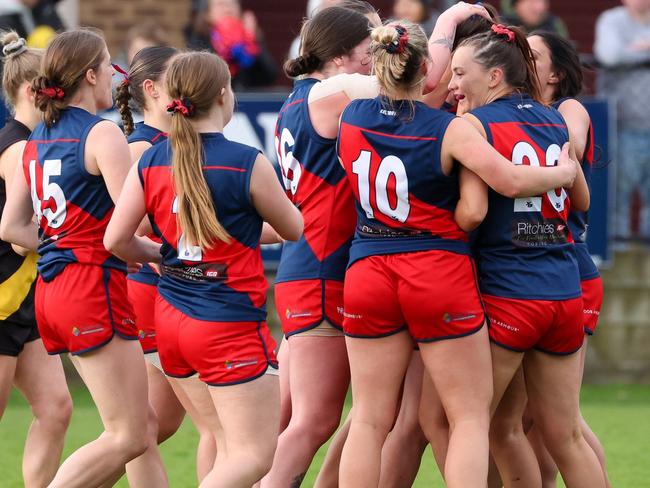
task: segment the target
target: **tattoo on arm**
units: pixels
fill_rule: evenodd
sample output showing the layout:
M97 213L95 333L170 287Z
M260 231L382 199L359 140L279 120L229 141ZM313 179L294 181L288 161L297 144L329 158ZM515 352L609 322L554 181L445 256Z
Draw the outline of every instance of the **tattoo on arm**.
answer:
M306 472L297 476L292 480L290 484L290 488L300 488L302 482L306 474Z
M453 45L455 34L452 34L447 36L430 41L430 44L437 44L445 46L451 52L453 48Z

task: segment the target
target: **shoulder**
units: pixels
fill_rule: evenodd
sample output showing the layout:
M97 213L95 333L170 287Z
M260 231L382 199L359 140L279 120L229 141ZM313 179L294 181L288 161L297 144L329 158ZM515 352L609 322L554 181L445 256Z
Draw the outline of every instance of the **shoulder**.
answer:
M104 119L100 119L95 122L88 134L88 142L95 144L122 144L126 147L126 139L122 131L114 122Z
M597 20L598 23L617 23L615 24L626 22L629 18L626 7L620 6L605 11L601 13Z

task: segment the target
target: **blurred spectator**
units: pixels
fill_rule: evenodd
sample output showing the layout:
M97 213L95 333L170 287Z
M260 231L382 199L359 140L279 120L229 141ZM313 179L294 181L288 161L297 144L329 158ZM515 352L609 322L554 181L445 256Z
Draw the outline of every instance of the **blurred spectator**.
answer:
M433 0L395 0L393 7L393 17L396 19L405 19L418 24L422 27L428 37L432 32L440 12L433 8Z
M535 30L542 30L557 33L565 38L568 37L568 31L563 21L559 18L550 13L550 7L549 0L502 0L503 13L502 16L504 22L508 25L515 25L524 28L527 32L531 32Z
M637 230L642 238L650 238L650 98L647 91L650 86L650 0L623 0L621 6L603 12L597 20L594 50L595 57L603 67L598 80L598 93L615 101L619 131L617 168L616 237L624 239L634 238ZM633 230L631 211L632 206L640 206L639 228Z
M233 88L237 90L267 86L273 83L278 73L278 68L267 50L255 16L251 11L242 11L239 0L208 0L205 6L196 4L195 23L186 30L188 48L194 49L208 49L214 51L228 63L232 77Z
M46 27L50 32L54 32L63 28L63 24L56 10L56 5L60 0L0 0L0 29L4 30L11 29L15 30L20 36L27 39L36 29Z
M163 28L158 24L152 21L148 21L141 24L137 24L128 31L124 50L126 55L127 61L126 65L130 66L132 60L136 53L145 47L162 46L168 46L169 44L167 36Z

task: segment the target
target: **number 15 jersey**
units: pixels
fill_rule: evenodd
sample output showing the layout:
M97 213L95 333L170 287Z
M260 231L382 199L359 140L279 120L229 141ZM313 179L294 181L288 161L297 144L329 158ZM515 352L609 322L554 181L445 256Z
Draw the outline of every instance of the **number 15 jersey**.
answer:
M574 243L568 224L570 203L566 190L559 188L538 196L512 199L503 196L490 189L488 213L479 230L476 243L481 293L507 298L535 300L564 300L579 297L581 293ZM497 100L470 112L482 123L489 141L497 151L515 164L548 167L556 165L564 143L568 141L568 133L564 118L554 109L543 106L528 96L518 94Z

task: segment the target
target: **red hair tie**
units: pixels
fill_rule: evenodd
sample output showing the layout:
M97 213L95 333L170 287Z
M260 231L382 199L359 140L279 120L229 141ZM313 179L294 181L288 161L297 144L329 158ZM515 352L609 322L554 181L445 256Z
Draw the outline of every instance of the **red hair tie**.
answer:
M513 31L501 24L493 24L491 29L496 35L501 36L506 36L509 43L515 41L515 34Z
M123 75L124 79L123 78L122 84L127 85L129 84L129 76L127 72L118 65L112 62L112 66L114 70L122 75Z
M167 105L167 112L171 114L177 113L181 113L184 117L191 117L194 112L194 107L192 103L186 98L181 99L173 99L172 102Z
M392 54L399 54L403 53L406 48L409 38L408 32L406 28L400 25L396 25L395 28L398 34L398 39L385 46L386 51Z
M65 95L64 91L59 87L50 87L48 88L38 89L37 93L48 98L56 100L62 100Z

